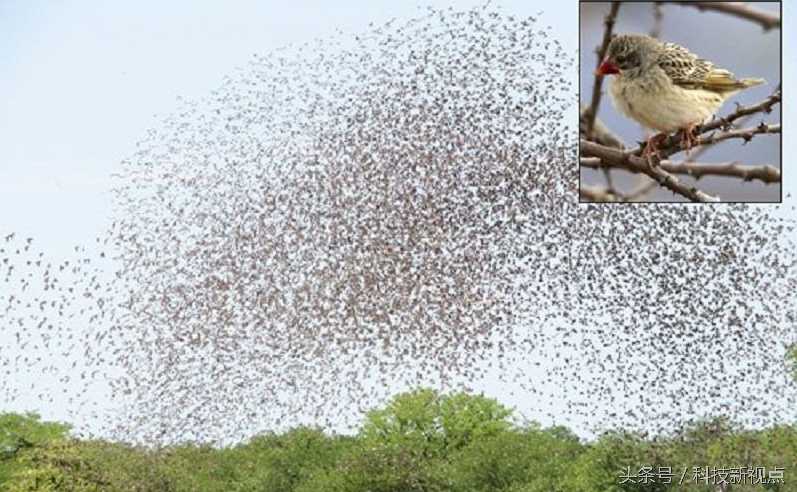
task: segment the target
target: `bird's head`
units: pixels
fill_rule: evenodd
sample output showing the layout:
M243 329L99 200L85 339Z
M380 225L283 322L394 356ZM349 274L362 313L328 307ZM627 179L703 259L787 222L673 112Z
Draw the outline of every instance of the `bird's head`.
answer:
M658 42L654 39L643 35L618 35L613 37L609 45L604 58L596 71L596 75L604 75L621 74L625 71L631 70L640 67L647 52L653 49Z

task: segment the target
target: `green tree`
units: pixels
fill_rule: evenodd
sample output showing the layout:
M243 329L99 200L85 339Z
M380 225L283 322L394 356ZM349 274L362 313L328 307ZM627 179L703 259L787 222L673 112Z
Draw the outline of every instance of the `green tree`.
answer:
M539 429L536 425L525 429L503 431L474 441L451 456L450 463L445 471L452 480L452 490L481 492L494 491L545 491L565 489L572 464L585 449L575 435L563 428Z
M534 423L520 428L510 423L511 412L492 399L460 393L445 395L425 388L395 396L387 405L368 414L359 433L353 437L329 436L320 429L300 427L282 434L266 433L234 447L224 448L187 444L159 449L148 449L98 440L70 439L66 424L43 422L35 415L2 414L0 418L0 491L176 491L373 492L523 492L662 491L667 490L714 491L716 487L691 481L693 467L782 467L787 475L797 461L797 425L782 425L760 430L745 430L720 417L693 423L673 435L653 439L618 429L590 442L582 442L570 431L561 427L543 429ZM650 470L671 469L674 480L669 485L658 479L645 484L623 480L624 472L636 476L643 466ZM788 484L733 486L733 491L793 490ZM678 485L677 480L685 469L688 482Z
M66 439L70 428L67 424L48 422L42 422L39 415L34 413L23 414L11 413L1 413L0 418L0 486L7 482L12 475L23 468L18 458L26 451L48 442Z
M412 450L426 458L439 457L461 448L476 440L498 434L509 429L511 425L509 418L512 412L493 399L461 393L442 395L430 389L421 389L398 395L382 409L369 412L360 433L361 438L366 446L398 446Z
M370 491L376 492L437 491L452 490L455 481L446 471L451 454L474 443L509 431L511 411L489 398L461 393L442 395L430 389L420 389L395 396L384 408L369 412L358 436L357 444L348 451L334 469L319 475L299 490L327 490L341 492Z
M277 492L286 492L295 490L299 485L308 481L317 475L334 468L342 454L351 447L353 439L349 437L328 436L320 429L301 427L289 431L281 435L269 434L258 436L245 445L235 447L225 452L227 461L239 471L239 490L265 490Z
M588 444L585 450L571 466L565 490L577 492L587 492L597 490L609 492L645 490L662 490L656 487L646 488L642 485L623 480L623 474L635 474L641 466L649 466L653 467L659 464L650 462L645 441L637 434L622 432L607 432L596 440Z

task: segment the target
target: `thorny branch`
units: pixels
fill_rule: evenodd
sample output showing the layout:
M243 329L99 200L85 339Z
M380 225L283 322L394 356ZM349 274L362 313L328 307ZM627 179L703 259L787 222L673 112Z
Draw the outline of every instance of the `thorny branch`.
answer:
M701 131L709 131L729 125L739 118L757 113L770 113L774 105L781 102L781 84L779 84L773 93L763 101L757 104L745 107L737 104L737 110L726 117L718 119L702 126Z
M754 135L765 134L777 134L781 133L781 124L772 124L768 125L763 122L755 127L743 129L717 133L712 134L704 138L699 138L697 145L709 145L717 143L724 140L736 138L744 139L745 143L751 141Z
M778 169L770 165L751 166L741 165L737 162L713 163L663 161L658 165L668 173L689 175L697 179L707 176L717 176L734 177L747 181L758 180L765 183L777 183L781 181L781 174ZM599 169L606 166L600 158L594 157L585 157L580 159L580 166L595 169ZM634 167L623 166L625 170L634 171Z
M695 7L702 11L715 11L720 12L757 23L766 31L775 28L781 28L781 21L778 16L759 10L749 6L743 2L711 2L701 1L691 2L670 1L661 3L671 3L683 6L688 6Z
M586 113L586 134L588 139L592 139L593 129L595 120L599 106L601 97L601 89L604 76L595 74L591 103ZM612 35L613 28L620 5L620 2L613 2L611 6L610 11L605 20L605 27L603 39L600 47L597 52L598 60L595 68L599 66L606 54Z
M580 164L585 167L605 169L617 167L633 172L646 174L664 187L693 201L718 201L718 198L703 192L694 187L689 187L681 183L671 174L688 174L698 179L705 175L717 175L738 177L746 181L758 179L765 183L780 182L780 173L771 166L748 167L733 163L722 165L716 165L684 162L674 163L667 161L653 162L640 158L637 150L625 151L608 147L582 139L580 145L582 155L589 156L585 159L581 159ZM727 139L740 138L747 142L755 135L767 133L780 133L782 125L768 125L763 123L758 126L740 130L733 130L711 135L698 140L698 145L711 145ZM673 149L668 153L675 153L680 149Z
M579 190L580 197L590 202L632 202L637 201L654 188L658 186L657 182L650 180L629 193L623 193L610 187L584 186Z
M719 199L700 190L693 186L688 186L666 171L659 166L652 165L646 160L633 154L617 149L613 149L581 138L580 143L580 154L587 157L597 157L604 163L610 166L625 168L635 172L644 173L656 181L662 186L695 202L717 202Z

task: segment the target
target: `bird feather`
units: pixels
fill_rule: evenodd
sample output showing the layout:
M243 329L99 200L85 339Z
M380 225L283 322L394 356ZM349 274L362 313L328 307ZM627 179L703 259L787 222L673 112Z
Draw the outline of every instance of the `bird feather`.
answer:
M733 73L725 69L717 67L709 61L699 58L684 47L671 43L666 43L658 60L658 64L672 80L675 85L691 89L702 89L720 93L735 91L764 83L764 79L736 79Z

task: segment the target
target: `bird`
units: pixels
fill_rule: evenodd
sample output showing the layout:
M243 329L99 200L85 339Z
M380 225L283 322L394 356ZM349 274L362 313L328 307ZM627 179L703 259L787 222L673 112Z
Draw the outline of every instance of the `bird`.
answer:
M740 91L763 84L765 80L761 78L749 78L737 79L733 73L699 57L682 46L640 34L623 34L614 36L608 45L606 55L596 71L596 75L614 75L609 82L609 92L617 110L645 127L662 133L648 138L644 155L657 154L657 143L668 134L683 129L682 147L688 152L696 141L693 135L695 127L708 121L727 100Z

